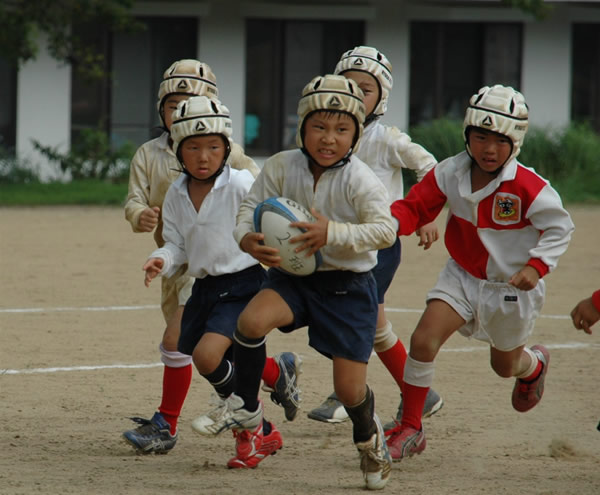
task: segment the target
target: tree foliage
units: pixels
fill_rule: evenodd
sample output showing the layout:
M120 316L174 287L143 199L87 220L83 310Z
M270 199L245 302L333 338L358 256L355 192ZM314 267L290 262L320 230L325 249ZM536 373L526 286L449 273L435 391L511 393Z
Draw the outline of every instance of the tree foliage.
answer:
M42 33L47 36L49 54L58 61L69 64L85 76L98 77L104 75L104 57L89 40L82 39L72 27L80 25L100 25L112 32L137 30L142 26L131 14L131 8L134 0L1 0L0 5L0 56L18 66L37 56L37 39Z
M536 19L541 20L547 17L552 9L552 7L548 5L542 0L501 0L503 4L505 4L519 9L525 12L532 14Z

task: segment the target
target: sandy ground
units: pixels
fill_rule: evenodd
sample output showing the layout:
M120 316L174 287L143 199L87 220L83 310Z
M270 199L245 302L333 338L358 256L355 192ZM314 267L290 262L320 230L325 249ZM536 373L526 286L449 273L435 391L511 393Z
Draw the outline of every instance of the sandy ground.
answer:
M292 349L303 356L303 410L294 422L285 422L282 409L267 401L266 414L276 423L284 436L284 448L251 471L228 470L225 466L235 447L230 433L208 439L194 434L189 422L206 408L210 387L196 374L180 420L180 439L175 449L167 456L137 456L120 438L122 431L133 426L128 417L136 415L150 417L159 403L162 374L157 348L163 329L157 284L144 288L141 265L153 247L150 235L132 234L120 208L0 208L0 338L0 494L161 494L165 493L332 494L363 492L363 483L349 423L330 425L309 420L304 413L318 405L331 390L331 364L307 346L305 330L284 336L274 331L268 341L269 353ZM600 491L600 394L599 390L600 326L591 337L573 329L567 315L575 303L600 285L600 208L570 207L578 229L556 272L548 276L547 302L531 342L548 345L552 358L543 402L527 414L516 413L509 404L513 381L500 379L489 368L487 346L455 335L438 356L434 386L446 399L442 411L424 422L429 444L424 454L395 464L386 493L435 494L560 494L597 495ZM407 343L426 296L447 256L442 243L423 253L414 238L404 239L403 262L388 295L389 317L398 335ZM369 368L369 381L376 395L376 409L385 422L395 414L400 392L376 357Z

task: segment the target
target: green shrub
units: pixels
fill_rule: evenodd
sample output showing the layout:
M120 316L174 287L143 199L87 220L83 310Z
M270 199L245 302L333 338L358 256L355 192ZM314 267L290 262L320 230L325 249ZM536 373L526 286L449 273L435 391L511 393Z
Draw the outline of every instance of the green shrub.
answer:
M103 129L84 129L72 143L70 151L62 153L56 148L45 146L33 139L33 146L51 162L58 163L62 171L70 175L73 180L88 179L111 179L117 181L123 181L127 179L130 161L136 150L133 144L128 142L115 149L112 148L108 135Z
M0 184L13 184L39 182L38 175L28 164L17 158L7 149L1 146L0 147Z
M433 154L439 162L464 150L464 140L462 132L462 121L446 118L442 118L427 123L412 127L410 130L410 135L413 141L419 144Z

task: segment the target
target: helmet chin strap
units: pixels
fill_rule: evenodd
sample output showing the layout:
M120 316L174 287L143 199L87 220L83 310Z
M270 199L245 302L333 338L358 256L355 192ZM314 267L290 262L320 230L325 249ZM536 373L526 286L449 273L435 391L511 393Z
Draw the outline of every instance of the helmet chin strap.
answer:
M320 168L324 170L339 168L347 164L350 160L354 148L350 148L346 155L336 163L330 166L324 166L318 163L316 159L312 157L305 147L302 147L301 150L304 155L308 158L311 163Z

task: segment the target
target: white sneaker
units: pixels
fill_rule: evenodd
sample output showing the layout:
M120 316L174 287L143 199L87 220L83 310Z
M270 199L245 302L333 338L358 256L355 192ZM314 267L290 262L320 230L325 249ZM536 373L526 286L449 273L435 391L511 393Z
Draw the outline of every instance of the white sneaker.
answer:
M207 431L222 419L227 410L227 402L216 393L212 393L208 405L212 407L207 413L198 417L192 421L192 428L198 432Z
M254 430L262 422L263 412L263 406L261 400L256 411L247 411L244 407L244 402L242 398L232 393L228 398L223 401L223 407L214 409L206 415L201 416L192 422L192 428L199 434L210 436L215 436L222 432L233 428ZM209 415L214 412L215 414L209 418Z
M386 444L383 428L377 415L375 413L374 418L377 427L376 431L370 439L364 442L358 442L355 444L359 452L361 460L361 468L366 484L366 488L370 490L376 490L383 489L389 479L392 467L392 460Z

